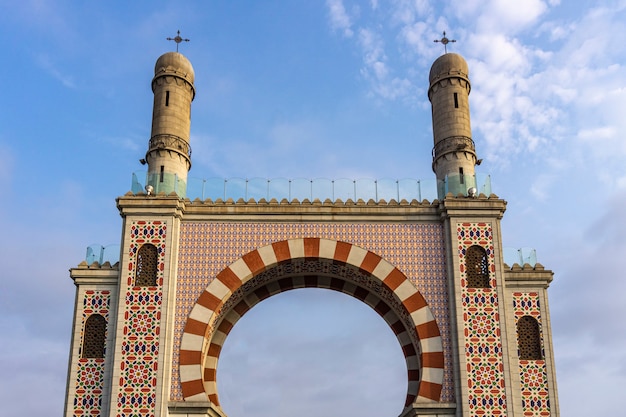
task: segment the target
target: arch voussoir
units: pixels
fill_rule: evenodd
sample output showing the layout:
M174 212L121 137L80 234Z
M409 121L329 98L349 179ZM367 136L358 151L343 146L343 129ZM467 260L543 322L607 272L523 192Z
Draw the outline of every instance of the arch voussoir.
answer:
M368 304L386 321L398 339L406 360L408 384L406 406L416 402L439 401L442 389L444 362L442 341L438 326L425 299L403 273L377 254L349 243L319 238L299 238L276 242L249 252L220 272L199 297L189 316L182 335L179 365L182 392L185 401L208 400L219 407L216 381L217 365L223 344L236 322L257 303L275 294L298 288L325 288L346 293ZM354 282L330 273L323 274L289 273L274 277L270 270L284 263L316 259L330 261L336 265L345 265L360 271L387 289L397 301L386 300L384 295L358 282ZM267 271L271 276L259 285L253 284L243 296L240 290L245 283ZM236 291L242 299L229 301Z

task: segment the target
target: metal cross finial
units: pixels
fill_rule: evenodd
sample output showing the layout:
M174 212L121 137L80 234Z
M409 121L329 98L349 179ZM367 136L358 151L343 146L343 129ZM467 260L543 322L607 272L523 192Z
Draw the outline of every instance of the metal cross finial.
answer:
M444 52L447 53L447 44L452 42L453 43L457 41L455 40L451 40L446 37L446 33L447 32L443 31L443 35L442 39L438 40L434 40L434 42L439 42L443 44L444 46Z
M177 31L177 36L173 38L167 37L169 38L165 38L169 41L173 40L176 44L176 52L178 52L178 48L180 43L184 41L185 42L189 42L189 39L185 39L180 36L180 30ZM445 36L445 31L444 34Z

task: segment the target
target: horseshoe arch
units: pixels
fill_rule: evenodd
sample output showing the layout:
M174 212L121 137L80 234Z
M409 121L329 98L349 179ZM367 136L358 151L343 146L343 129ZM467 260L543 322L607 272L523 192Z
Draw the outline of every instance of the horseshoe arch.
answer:
M442 343L439 328L424 298L402 272L374 253L349 243L319 238L301 238L276 242L248 253L220 272L200 296L188 317L181 340L179 367L181 384L184 401L208 401L219 407L216 379L217 363L225 339L239 318L259 302L275 294L293 289L310 287L330 289L346 293L370 305L388 324L398 339L406 360L408 385L405 407L413 403L438 402L441 394L444 364Z

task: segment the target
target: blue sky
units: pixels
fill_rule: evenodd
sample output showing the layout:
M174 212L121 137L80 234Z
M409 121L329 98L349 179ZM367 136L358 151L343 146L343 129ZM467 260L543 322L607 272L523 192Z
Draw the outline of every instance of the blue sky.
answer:
M550 298L561 413L568 416L611 414L626 382L626 307L622 260L626 251L626 163L626 70L626 1L534 0L512 3L507 0L278 2L130 2L0 1L0 35L4 41L0 71L3 82L0 104L0 184L2 188L0 256L3 271L0 283L0 415L17 415L17 409L44 415L59 415L63 406L74 292L67 270L82 261L87 244L118 244L121 222L113 200L130 189L132 172L140 170L150 134L152 99L150 87L155 59L176 46L164 39L177 31L192 41L180 46L195 68L197 94L192 110L193 177L384 178L431 178L432 134L427 90L429 66L443 51L435 42L444 30L457 41L449 47L467 59L472 83L470 99L473 133L479 157L485 159L478 171L491 174L494 192L509 202L502 226L505 247L536 247L539 261L555 273ZM397 415L404 391L401 353L391 333L372 312L345 296L312 290L280 295L257 306L234 329L220 364L224 408L233 417L255 408L262 415L344 415L364 406L363 416ZM308 370L298 380L284 364ZM331 352L320 351L321 343L334 343ZM246 395L236 395L236 386L245 387ZM590 401L580 401L583 391Z

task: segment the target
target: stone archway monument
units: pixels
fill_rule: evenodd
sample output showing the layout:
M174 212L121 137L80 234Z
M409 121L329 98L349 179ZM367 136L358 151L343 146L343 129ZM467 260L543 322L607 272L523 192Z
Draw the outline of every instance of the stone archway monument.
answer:
M539 264L529 265L521 256L505 263L501 225L507 202L492 194L489 177L480 182L474 168L481 163L471 132L469 97L471 89L468 64L461 55L446 52L431 65L428 90L433 124L432 168L435 174L430 202L422 198L422 181L349 181L346 190L342 181L227 181L212 183L187 177L191 164L190 120L195 74L192 64L181 54L170 51L157 59L152 86L154 94L152 132L142 164L148 165L144 184L133 174L132 191L116 200L123 222L118 263L89 260L70 271L77 288L64 416L84 415L165 417L175 415L225 417L220 405L216 373L222 345L240 317L262 300L287 290L311 287L340 291L361 300L379 313L396 335L407 363L407 393L401 417L460 415L559 415L547 291L553 273ZM380 156L390 162L401 149L393 146L393 137L380 137L389 143L390 154ZM536 351L530 358L520 353L529 336ZM520 325L529 316L537 327L531 336ZM354 158L358 152L342 151L342 156ZM102 324L95 331L90 324L95 320Z
M300 238L276 242L248 253L221 271L202 293L193 307L185 325L180 347L180 380L184 399L189 405L209 401L208 407L217 415L224 415L220 407L216 376L217 366L222 347L231 329L244 314L262 300L285 291L301 288L321 288L339 291L357 298L371 307L383 318L397 337L406 360L408 381L405 408L415 403L436 403L440 400L443 378L444 359L442 342L439 328L423 296L401 271L375 253L349 243L319 238ZM175 408L181 408L182 404L178 403Z

